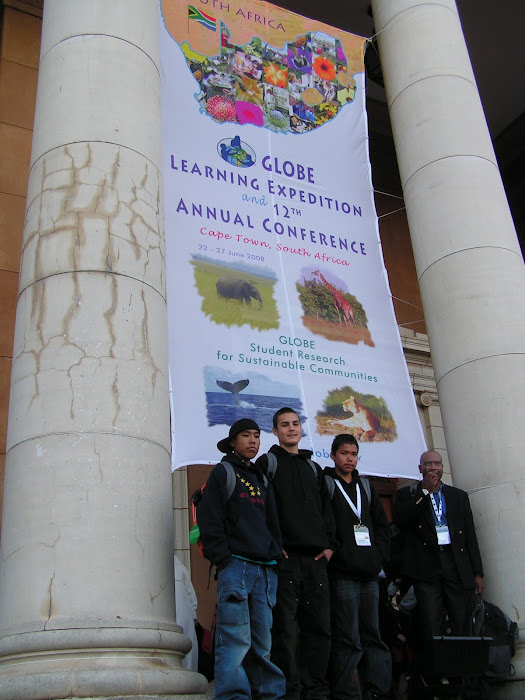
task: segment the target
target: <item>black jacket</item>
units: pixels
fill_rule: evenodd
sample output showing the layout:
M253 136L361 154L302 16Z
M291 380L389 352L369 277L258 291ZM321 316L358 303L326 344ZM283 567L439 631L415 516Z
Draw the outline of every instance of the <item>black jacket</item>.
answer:
M217 464L211 472L202 493L202 497L197 510L198 523L205 556L214 564L218 566L226 565L231 559L233 554L257 561L270 561L282 557L282 543L272 485L266 487L261 473L252 463L248 468L236 455L232 453L224 456L222 461L228 461L234 466L237 476L234 492L229 500L226 488L226 471L223 465Z
M360 484L361 500L361 521L369 530L372 546L358 546L355 541L354 526L360 522L336 484L332 501L332 509L336 524L336 550L329 563L328 574L331 579L369 580L377 576L389 556L390 545L389 524L381 500L371 483L370 485L371 497L369 502L364 488ZM340 483L355 505L357 500L356 489L360 481L358 470L352 472L352 482L348 483L339 477L334 467L328 467L323 471Z
M420 482L415 491L409 487L403 488L398 492L394 511L394 518L402 533L403 547L401 558L401 575L410 579L418 581L432 581L440 570L439 550L432 507L429 496L424 496ZM464 587L469 589L475 586L474 574L484 575L469 499L467 493L451 486L443 485L443 490L446 506L446 515L451 541L451 546L457 570Z
M330 503L330 496L320 466L317 464L317 478L307 461L313 454L308 450L299 450L298 454L290 453L276 444L270 451L276 455L278 466L272 481L274 489L284 549L288 553L319 554L323 549L335 549L335 524ZM257 465L266 473L268 464L267 455L262 455L257 461Z

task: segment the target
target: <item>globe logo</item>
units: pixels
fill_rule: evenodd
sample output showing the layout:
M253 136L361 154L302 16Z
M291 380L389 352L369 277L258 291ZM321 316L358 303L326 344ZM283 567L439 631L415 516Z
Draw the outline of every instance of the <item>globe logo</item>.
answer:
M222 140L218 143L217 149L220 156L223 160L232 165L243 168L250 167L256 163L256 156L254 150L246 143L240 140L238 135L231 139L227 138Z

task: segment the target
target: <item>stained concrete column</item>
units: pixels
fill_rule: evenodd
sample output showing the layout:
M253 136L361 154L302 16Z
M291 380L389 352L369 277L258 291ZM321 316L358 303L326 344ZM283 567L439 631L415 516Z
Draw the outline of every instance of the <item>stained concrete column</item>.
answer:
M486 570L487 595L523 626L525 618L525 505L523 403L525 392L525 278L523 262L455 6L454 0L372 0L389 108L428 331L454 484L469 491ZM525 678L525 655L522 648L514 659L518 678Z
M183 670L180 661L190 644L175 622L165 279L165 255L161 201L160 94L157 0L45 0L40 71L17 312L9 420L0 579L0 699L5 700L39 700L55 698L175 698L183 694L204 692L207 685L203 676Z

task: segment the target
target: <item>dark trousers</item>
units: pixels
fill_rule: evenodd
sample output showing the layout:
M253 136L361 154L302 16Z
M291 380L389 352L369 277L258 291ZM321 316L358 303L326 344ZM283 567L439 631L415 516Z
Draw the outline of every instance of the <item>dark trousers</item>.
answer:
M462 636L467 634L468 626L467 614L471 609L472 589L465 589L459 576L451 549L448 548L440 552L440 570L432 582L414 582L414 589L417 601L417 610L418 624L421 638L428 642L433 635L440 635L444 632L442 624L444 610L448 613L452 634L456 636Z
M314 555L290 554L288 559L281 560L279 567L279 575L276 605L274 609L273 618L271 659L284 673L286 680L286 699L291 700L318 700L328 696L328 687L326 677L330 651L330 597L325 558L315 561Z
M388 697L391 689L392 675L392 664L390 651L381 638L379 628L379 585L376 579L367 581L335 580L331 582L332 628L332 644L329 675L332 700L349 700L362 698L362 693L353 679L364 653L364 687L379 697Z

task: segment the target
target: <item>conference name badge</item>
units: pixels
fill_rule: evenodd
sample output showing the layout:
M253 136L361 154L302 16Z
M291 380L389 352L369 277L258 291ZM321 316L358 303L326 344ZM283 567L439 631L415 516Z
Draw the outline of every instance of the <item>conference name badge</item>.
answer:
M357 546L371 546L371 542L370 537L369 530L366 526L360 525L354 525L354 533Z
M436 530L438 541L438 545L447 545L451 544L450 533L447 525L443 525L441 526L436 526Z

